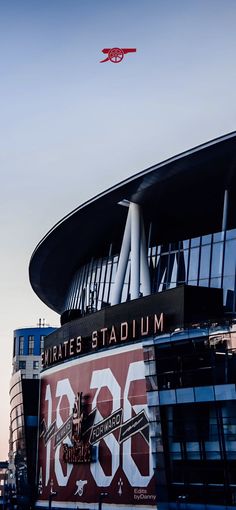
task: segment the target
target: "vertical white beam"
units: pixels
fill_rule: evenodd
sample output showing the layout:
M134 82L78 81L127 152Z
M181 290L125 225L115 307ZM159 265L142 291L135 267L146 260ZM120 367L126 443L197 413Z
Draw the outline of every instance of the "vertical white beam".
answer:
M129 207L129 209L122 243L118 265L117 270L115 278L115 281L112 293L111 301L111 305L119 304L121 301L121 296L123 288L124 281L126 269L127 267L130 250L131 240L131 211Z
M140 286L140 209L138 204L134 203L130 203L131 221L131 273L130 286L131 300L139 298Z
M221 287L223 284L223 261L224 247L225 233L227 228L228 218L228 211L229 193L228 189L225 189L224 195L223 212L222 217L221 238L222 243L219 258L219 275L221 279Z
M223 212L222 221L222 232L223 232L227 229L227 225L228 209L229 193L228 189L225 189L224 198Z
M146 296L151 294L150 273L148 263L148 255L146 243L145 232L143 218L141 215L141 241L140 245L141 273L141 289L143 296Z
M150 295L151 291L149 266L148 265L148 257L146 243L144 226L141 209L139 205L131 202L129 205L129 211L127 217L117 270L111 298L111 305L120 304L125 276L130 253L130 295L131 299L137 299L140 295L140 291L141 289L143 296Z

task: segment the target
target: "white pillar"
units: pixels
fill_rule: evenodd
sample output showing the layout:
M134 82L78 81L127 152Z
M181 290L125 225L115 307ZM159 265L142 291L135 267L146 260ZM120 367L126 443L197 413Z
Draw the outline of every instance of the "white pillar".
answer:
M229 193L228 189L225 189L224 198L223 212L222 221L222 232L223 232L227 229L227 225L228 209Z
M223 284L223 261L224 247L225 233L227 228L228 218L228 211L229 193L228 189L225 189L224 196L223 211L222 218L221 237L221 241L222 241L219 259L219 275L221 278L221 287Z
M141 216L141 239L140 248L141 270L141 289L143 296L146 296L151 294L150 273L149 267L148 264L148 255L146 243L145 232L143 219Z
M122 243L120 253L116 275L111 297L111 305L115 305L120 303L121 299L125 276L130 253L130 294L131 300L139 298L141 289L143 296L150 295L151 291L150 278L147 249L146 245L144 225L142 215L141 207L138 204L130 202L129 209Z
M130 203L131 221L131 273L130 286L131 300L139 298L140 288L140 210L139 205L135 203Z
M115 281L112 293L111 301L111 305L115 305L121 303L121 296L124 282L125 274L127 267L130 250L131 240L131 211L129 207L123 239L118 264L117 270L115 278Z

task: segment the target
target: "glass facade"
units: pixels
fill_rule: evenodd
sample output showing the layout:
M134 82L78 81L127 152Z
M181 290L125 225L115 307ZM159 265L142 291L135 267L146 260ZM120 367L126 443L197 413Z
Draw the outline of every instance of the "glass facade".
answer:
M169 481L168 485L169 499L175 501L184 496L188 502L205 503L220 505L234 505L236 501L236 451L232 448L232 444L235 440L236 422L236 410L234 401L219 402L171 405L161 407L161 417L164 443L168 446L168 455L165 456L166 466Z
M236 229L210 234L187 240L149 247L148 256L152 294L183 284L220 288L224 288L224 304L229 312L235 312L236 248ZM65 304L64 310L79 309L83 313L99 310L110 304L112 290L114 285L118 262L118 254L94 260L80 268L75 274L71 284ZM126 271L122 293L121 303L130 299L130 260Z
M214 508L221 504L223 508L236 506L236 352L236 326L224 326L201 329L194 328L155 338L150 346L144 346L144 355L146 367L146 377L150 415L154 417L156 435L152 439L157 472L157 491L160 503L166 501L173 502L174 508L178 508L180 504L198 505L200 509L210 504Z
M10 418L11 416L12 432L12 438L14 446L14 451L19 450L25 455L24 449L25 447L23 432L22 427L24 421L23 406L22 391L21 382L21 378L19 374L17 374L14 379L15 384L11 387L10 398L11 409L12 407ZM20 433L19 429L20 427Z

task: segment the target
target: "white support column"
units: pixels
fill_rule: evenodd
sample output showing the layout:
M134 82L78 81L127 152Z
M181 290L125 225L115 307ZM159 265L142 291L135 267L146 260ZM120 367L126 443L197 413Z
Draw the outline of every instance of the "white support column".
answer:
M135 203L130 203L131 221L131 275L130 286L131 300L139 298L140 288L140 209L139 205Z
M224 195L223 212L222 217L221 238L222 243L219 258L219 275L221 278L221 287L223 284L223 266L224 246L225 234L226 232L228 220L228 211L229 193L228 189L225 189Z
M151 291L149 268L144 226L141 209L139 205L131 202L129 205L129 211L127 217L117 270L111 298L111 305L115 305L120 303L121 299L125 276L130 255L130 294L131 300L139 298L141 290L143 296L150 295Z
M140 248L141 270L141 289L143 296L146 296L151 294L150 273L148 263L148 256L146 243L145 232L144 226L143 217L141 217L141 239Z
M225 189L224 198L223 212L222 221L222 232L224 232L227 228L228 210L229 193L228 189Z
M114 286L111 299L111 305L119 304L121 301L121 296L124 282L125 274L127 267L129 257L131 242L131 211L129 207L123 239L118 264L115 280Z

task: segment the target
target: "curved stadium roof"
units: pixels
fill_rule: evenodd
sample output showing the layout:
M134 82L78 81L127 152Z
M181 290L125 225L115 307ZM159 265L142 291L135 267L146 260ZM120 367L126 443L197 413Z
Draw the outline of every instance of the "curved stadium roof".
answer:
M236 227L236 155L236 132L233 132L171 158L149 168L123 181L81 205L65 217L50 230L36 247L30 260L29 273L31 285L42 301L57 312L61 313L65 295L73 275L79 266L95 257L107 255L111 242L113 246L113 252L119 252L128 209L118 204L124 199L138 203L142 206L146 224L152 221L152 243L158 244L179 239L184 239L220 230L221 226L224 191L226 187L230 188L229 219L228 228Z

